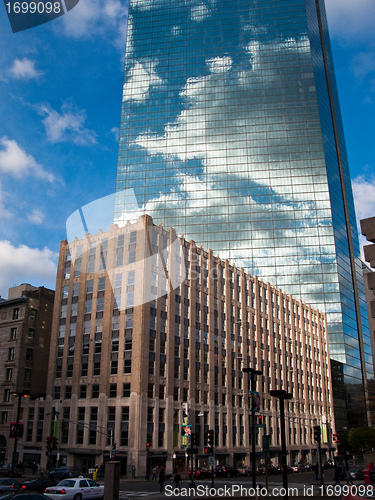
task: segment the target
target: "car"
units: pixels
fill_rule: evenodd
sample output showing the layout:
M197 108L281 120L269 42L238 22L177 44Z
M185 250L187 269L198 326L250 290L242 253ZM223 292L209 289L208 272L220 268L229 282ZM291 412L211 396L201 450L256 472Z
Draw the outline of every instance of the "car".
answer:
M323 469L329 469L334 468L335 465L333 461L331 460L329 460L323 464Z
M220 465L216 467L215 472L216 477L239 477L240 475L239 471L235 468L231 466L225 465Z
M24 473L24 468L23 464L16 464L15 469L13 474L12 469L12 463L8 463L0 467L0 476L4 476L13 477L11 476L17 477L21 477Z
M352 479L357 480L363 480L364 478L364 469L363 467L361 468L350 469L350 475Z
M45 489L44 495L53 500L61 500L62 497L65 500L76 500L99 499L103 498L104 492L104 486L97 483L91 479L87 479L82 476L81 477L65 479L61 481L55 486L49 487Z
M81 474L78 468L74 466L61 466L50 472L49 477L52 478L56 480L60 480L73 477L73 478L77 478Z
M16 498L18 500L47 500L47 497L39 493L33 491L29 491L27 492L23 490L18 490L18 491L11 493L7 493L1 496L1 500L12 500Z
M246 466L244 467L242 467L238 468L238 471L241 476L248 476L246 477L252 476L252 469L250 467Z
M208 479L212 478L212 474L211 470L201 467L202 468L193 469L193 478L196 479ZM190 479L191 477L191 471L189 471L188 475Z
M286 472L287 474L291 474L295 472L293 470L291 466L286 465ZM283 466L278 464L277 469L280 472L278 473L283 473Z
M19 484L17 480L16 479L8 478L4 478L0 479L0 494L2 494L5 492L10 491L12 486L16 484Z
M294 465L292 466L293 472L297 473L306 472L307 470L304 464L297 464L299 465Z
M11 490L14 491L21 489L23 490L36 491L44 494L45 488L56 485L57 483L53 478L45 477L39 477L41 478L36 478L28 481L20 482L12 486Z

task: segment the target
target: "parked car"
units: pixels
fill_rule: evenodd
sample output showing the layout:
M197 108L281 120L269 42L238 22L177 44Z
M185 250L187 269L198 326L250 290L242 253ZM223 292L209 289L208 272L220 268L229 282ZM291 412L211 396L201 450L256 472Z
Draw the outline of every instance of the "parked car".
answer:
M9 463L0 467L0 476L6 476L10 477L12 476L17 477L21 477L24 473L24 468L23 464L20 463L16 464L16 465L14 473L12 473L12 465L13 464Z
M334 468L334 462L331 460L329 460L323 464L323 469L329 469Z
M8 478L4 478L0 479L0 494L2 494L5 492L9 491L13 485L18 484L19 484L17 480L16 479Z
M79 469L73 466L61 466L50 472L49 477L58 480L69 478L76 478L81 475Z
M224 465L220 465L216 467L215 472L216 477L239 477L240 473L237 469L231 466Z
M212 477L212 473L209 469L201 467L202 468L193 469L193 478L198 479L208 479ZM188 474L189 478L191 478L191 471L189 471Z
M56 485L56 481L52 478L46 477L39 477L41 478L36 478L28 481L20 482L12 486L11 490L14 491L21 489L23 490L36 491L40 493L44 493L45 488Z
M352 479L357 480L363 480L364 478L364 469L363 467L361 468L350 469L350 475Z
M90 479L86 479L82 476L76 478L64 479L55 486L49 487L45 489L45 495L52 500L61 500L63 494L64 500L78 500L99 499L103 498L104 492L104 486L97 483Z

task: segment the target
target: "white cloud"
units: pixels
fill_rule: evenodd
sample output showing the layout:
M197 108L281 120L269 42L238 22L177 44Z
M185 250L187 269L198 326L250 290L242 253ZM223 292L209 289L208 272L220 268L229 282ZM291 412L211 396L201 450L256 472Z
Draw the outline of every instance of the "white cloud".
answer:
M353 72L356 77L363 78L370 74L375 72L375 51L370 52L360 52L353 57L351 63L351 68Z
M55 284L58 254L53 252L46 247L42 250L25 246L27 245L13 246L7 239L0 241L0 293L3 297L7 297L8 288L14 285L27 282L36 286L45 286L55 289Z
M113 40L114 45L123 52L125 46L126 34L126 29L127 9L124 4L127 3L120 0L86 0L81 2L62 19L65 35L75 38L98 36L102 36Z
M37 78L43 74L43 72L35 69L35 61L25 58L21 60L16 58L12 66L9 70L9 72L13 78L18 79L23 79L27 80Z
M353 0L326 0L326 6L328 22L331 36L349 42L359 42L368 41L373 42L374 36L375 2L372 0L356 0L354 3Z
M42 121L45 127L48 139L51 143L62 142L66 142L71 141L79 145L88 145L96 143L96 136L95 132L84 127L84 123L86 119L86 115L84 110L80 110L71 103L64 103L61 107L61 113L55 110L48 105L39 105L38 112L45 117Z
M36 162L33 156L28 154L19 146L15 140L11 140L4 136L0 140L0 160L0 172L12 175L17 178L21 178L28 174L48 181L52 183L56 180L53 174L46 172L42 166Z
M353 192L355 204L358 225L359 227L359 220L375 216L375 177L373 176L367 178L364 174L355 178L352 182Z
M39 225L43 223L44 218L44 214L39 210L38 209L34 209L31 213L27 214L27 218L31 223Z

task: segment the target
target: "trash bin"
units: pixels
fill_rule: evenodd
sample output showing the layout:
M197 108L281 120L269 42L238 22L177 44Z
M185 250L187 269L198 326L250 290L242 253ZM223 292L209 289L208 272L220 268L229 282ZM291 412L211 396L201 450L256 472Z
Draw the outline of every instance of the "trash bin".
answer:
M363 471L364 475L364 480L365 484L369 484L371 483L370 472L368 469L366 469Z
M130 478L135 478L135 466L133 465L128 465L127 468L127 476Z
M95 468L92 474L92 477L94 481L97 481L98 473L98 468Z

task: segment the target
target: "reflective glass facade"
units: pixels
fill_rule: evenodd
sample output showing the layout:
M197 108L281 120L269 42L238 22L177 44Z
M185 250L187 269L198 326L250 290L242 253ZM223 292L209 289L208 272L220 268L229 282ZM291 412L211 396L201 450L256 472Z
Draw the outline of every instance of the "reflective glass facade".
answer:
M339 380L345 380L345 390L337 400L337 426L346 427L346 409L361 408L365 417L363 376L373 377L372 359L352 193L323 0L195 0L130 0L116 188L115 221L135 221L140 213L147 213L166 227L170 227L244 268L328 314L331 358L337 361ZM134 190L139 207L136 212L120 191L130 188ZM357 399L349 398L354 388Z

